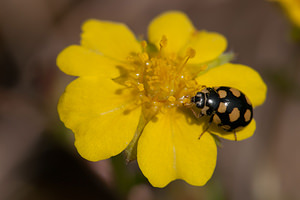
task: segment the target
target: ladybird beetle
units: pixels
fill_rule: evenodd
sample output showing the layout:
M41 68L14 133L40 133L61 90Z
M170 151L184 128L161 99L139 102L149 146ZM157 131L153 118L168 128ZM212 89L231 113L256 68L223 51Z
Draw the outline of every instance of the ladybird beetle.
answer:
M224 130L228 132L233 132L236 140L237 140L236 131L240 130L248 125L251 121L253 117L253 108L251 103L247 97L243 93L237 89L229 87L222 86L220 87L206 87L199 92L191 98L191 103L201 110L198 117L205 116L211 116L208 125L205 130L201 134L198 139L207 131L211 123L213 123L220 127Z

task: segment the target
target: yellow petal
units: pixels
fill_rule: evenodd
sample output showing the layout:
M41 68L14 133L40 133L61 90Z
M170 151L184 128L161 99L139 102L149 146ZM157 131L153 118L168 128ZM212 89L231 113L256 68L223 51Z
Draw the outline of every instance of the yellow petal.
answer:
M148 29L148 33L149 41L154 44L159 48L160 46L160 42L164 35L167 39L167 44L165 50L169 52L176 53L186 44L190 36L195 30L193 25L189 19L184 13L176 11L170 11L162 14L155 18L150 24Z
M89 160L94 161L105 159L115 155L124 150L131 140L133 136L138 123L140 112L140 108L134 108L133 101L134 96L131 89L127 89L111 80L102 78L92 77L83 77L77 79L68 85L64 93L61 97L58 104L58 111L60 118L64 123L66 127L70 128L75 133L75 145L79 153L85 158Z
M222 35L217 33L204 31L200 31L196 32L191 36L189 41L181 51L181 56L185 56L187 49L191 48L195 50L197 52L196 53L195 57L191 58L188 63L193 64L198 63L202 63L210 61L215 59L218 57L226 50L227 46L227 42L226 38Z
M94 20L89 20L84 23L82 29L83 29L81 44L86 47L95 51L107 57L115 59L121 61L126 61L128 57L132 53L136 53L141 51L141 45L136 39L134 35L127 26L121 23L110 22L106 21Z
M156 118L147 124L140 138L138 145L138 163L142 172L148 179L151 184L156 187L164 187L171 181L177 179L182 179L192 185L196 185L200 186L205 184L211 177L215 168L217 152L215 141L210 134L206 134L199 140L198 138L203 129L203 124L199 124L199 121L195 120L195 117L174 109L158 114Z
M228 63L221 66L213 68L208 71L202 75L201 75L196 79L198 83L207 87L220 86L225 86L232 87L238 89L244 93L248 97L252 103L253 107L261 105L264 102L266 97L267 87L261 77L256 71L249 67L243 65L237 64Z
M248 138L252 136L254 134L256 127L256 123L254 119L253 119L248 126L247 126L241 130L236 132L237 141L243 140ZM220 128L221 127L212 126L211 128L210 126L209 132L218 136L225 139L232 140L234 141L235 139L234 133L232 132L227 132Z
M95 51L87 49L87 48L75 45L73 45L66 48L58 55L57 60L57 65L64 73L75 76L104 76L109 78L113 78L117 77L120 73L116 66L122 65L123 64L115 60L110 59L100 54Z
M277 0L285 10L287 14L293 23L299 27L300 27L300 1L298 0Z

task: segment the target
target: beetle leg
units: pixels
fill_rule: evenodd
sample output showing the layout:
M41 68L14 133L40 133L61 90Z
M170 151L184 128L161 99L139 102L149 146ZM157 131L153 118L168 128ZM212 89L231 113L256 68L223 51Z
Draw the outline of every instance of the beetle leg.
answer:
M193 113L196 118L199 118L203 116L204 115L200 112L197 113L192 107L191 109Z
M209 127L207 125L207 129L206 127L205 129L200 135L198 138L198 140L200 140L203 134L207 131Z
M212 115L207 126L205 128L198 138L200 140L202 136L209 128L213 120L213 116L215 115Z
M237 141L237 138L236 131L233 132L234 134L235 141Z

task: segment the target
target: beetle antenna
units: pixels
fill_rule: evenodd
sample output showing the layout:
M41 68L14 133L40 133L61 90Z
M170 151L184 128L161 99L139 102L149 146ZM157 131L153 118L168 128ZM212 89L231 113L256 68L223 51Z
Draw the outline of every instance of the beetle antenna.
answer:
M212 122L212 116L211 119L210 119L208 124L204 130L203 131L198 138L198 140L200 140L202 136L206 131L207 133L207 131L209 128Z

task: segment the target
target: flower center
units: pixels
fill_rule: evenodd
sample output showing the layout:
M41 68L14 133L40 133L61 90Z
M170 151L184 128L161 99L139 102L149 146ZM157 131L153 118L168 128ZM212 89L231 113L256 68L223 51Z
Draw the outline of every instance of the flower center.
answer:
M130 64L125 70L121 68L122 74L117 80L129 87L135 88L139 95L139 99L141 103L152 107L154 106L159 108L164 107L170 107L181 106L182 104L190 101L189 96L191 96L199 86L197 84L189 70L185 67L189 59L192 59L195 55L195 50L191 49L188 49L184 57L180 57L174 54L166 53L165 48L167 44L167 40L164 36L160 43L160 49L157 51L149 51L150 47L148 47L146 41L142 41L142 45L143 49L142 53L129 56L128 60Z

